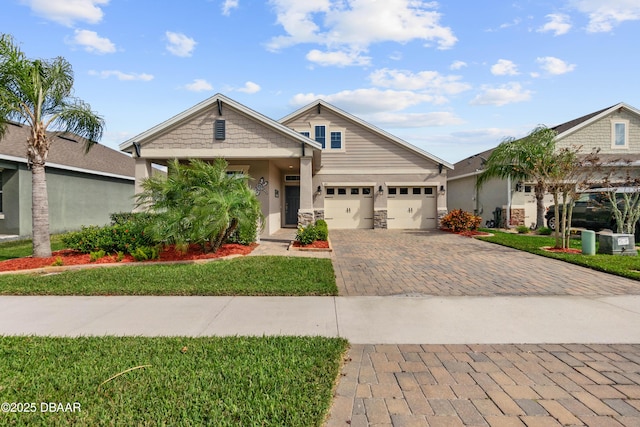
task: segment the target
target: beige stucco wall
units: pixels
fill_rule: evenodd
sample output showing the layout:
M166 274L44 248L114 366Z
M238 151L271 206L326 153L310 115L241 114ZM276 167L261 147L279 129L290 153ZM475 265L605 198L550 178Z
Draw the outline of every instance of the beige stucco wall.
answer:
M495 209L504 207L508 205L507 180L495 179L488 180L476 193L476 175L448 181L448 210L461 209L468 212L473 212L482 217L482 226L488 221L494 219L494 213ZM523 203L525 199L521 199L518 203ZM512 198L512 207L515 201Z

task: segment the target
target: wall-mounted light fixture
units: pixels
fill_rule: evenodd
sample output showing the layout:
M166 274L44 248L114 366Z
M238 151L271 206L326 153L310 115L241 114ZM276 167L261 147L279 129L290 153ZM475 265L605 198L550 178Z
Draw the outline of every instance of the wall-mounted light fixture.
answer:
M440 163L438 165L439 174L442 174L443 169L443 165L444 164Z
M381 184L378 189L378 194L381 195L382 195L384 191L383 192L383 188Z
M316 191L316 193L320 194L322 192L322 188L319 184Z
M522 191L523 187L523 183L521 181L517 183L516 184L515 190L518 192Z
M441 185L440 188L440 193L445 193L445 189L444 185Z

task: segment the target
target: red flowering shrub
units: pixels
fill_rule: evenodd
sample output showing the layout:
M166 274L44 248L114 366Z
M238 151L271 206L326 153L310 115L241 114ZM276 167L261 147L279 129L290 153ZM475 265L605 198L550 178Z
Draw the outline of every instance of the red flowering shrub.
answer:
M477 229L483 219L479 216L474 215L461 209L455 209L450 212L441 219L441 228L450 230L454 232L463 231L468 231Z

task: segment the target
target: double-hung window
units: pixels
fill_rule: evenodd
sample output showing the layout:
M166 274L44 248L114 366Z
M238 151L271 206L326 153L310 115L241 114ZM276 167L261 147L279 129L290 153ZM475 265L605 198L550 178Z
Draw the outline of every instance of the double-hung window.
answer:
M321 144L323 150L324 149L326 148L326 126L322 125L318 126L315 126L315 141Z
M330 148L333 149L342 149L342 132L336 132L332 131L330 134Z

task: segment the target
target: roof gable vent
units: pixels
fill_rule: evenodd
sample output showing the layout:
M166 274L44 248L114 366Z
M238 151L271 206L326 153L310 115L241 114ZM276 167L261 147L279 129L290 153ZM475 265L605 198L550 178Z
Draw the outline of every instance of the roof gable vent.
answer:
M225 120L221 120L217 119L219 120L215 120L214 127L214 139L220 141L225 140L226 136L225 125Z

